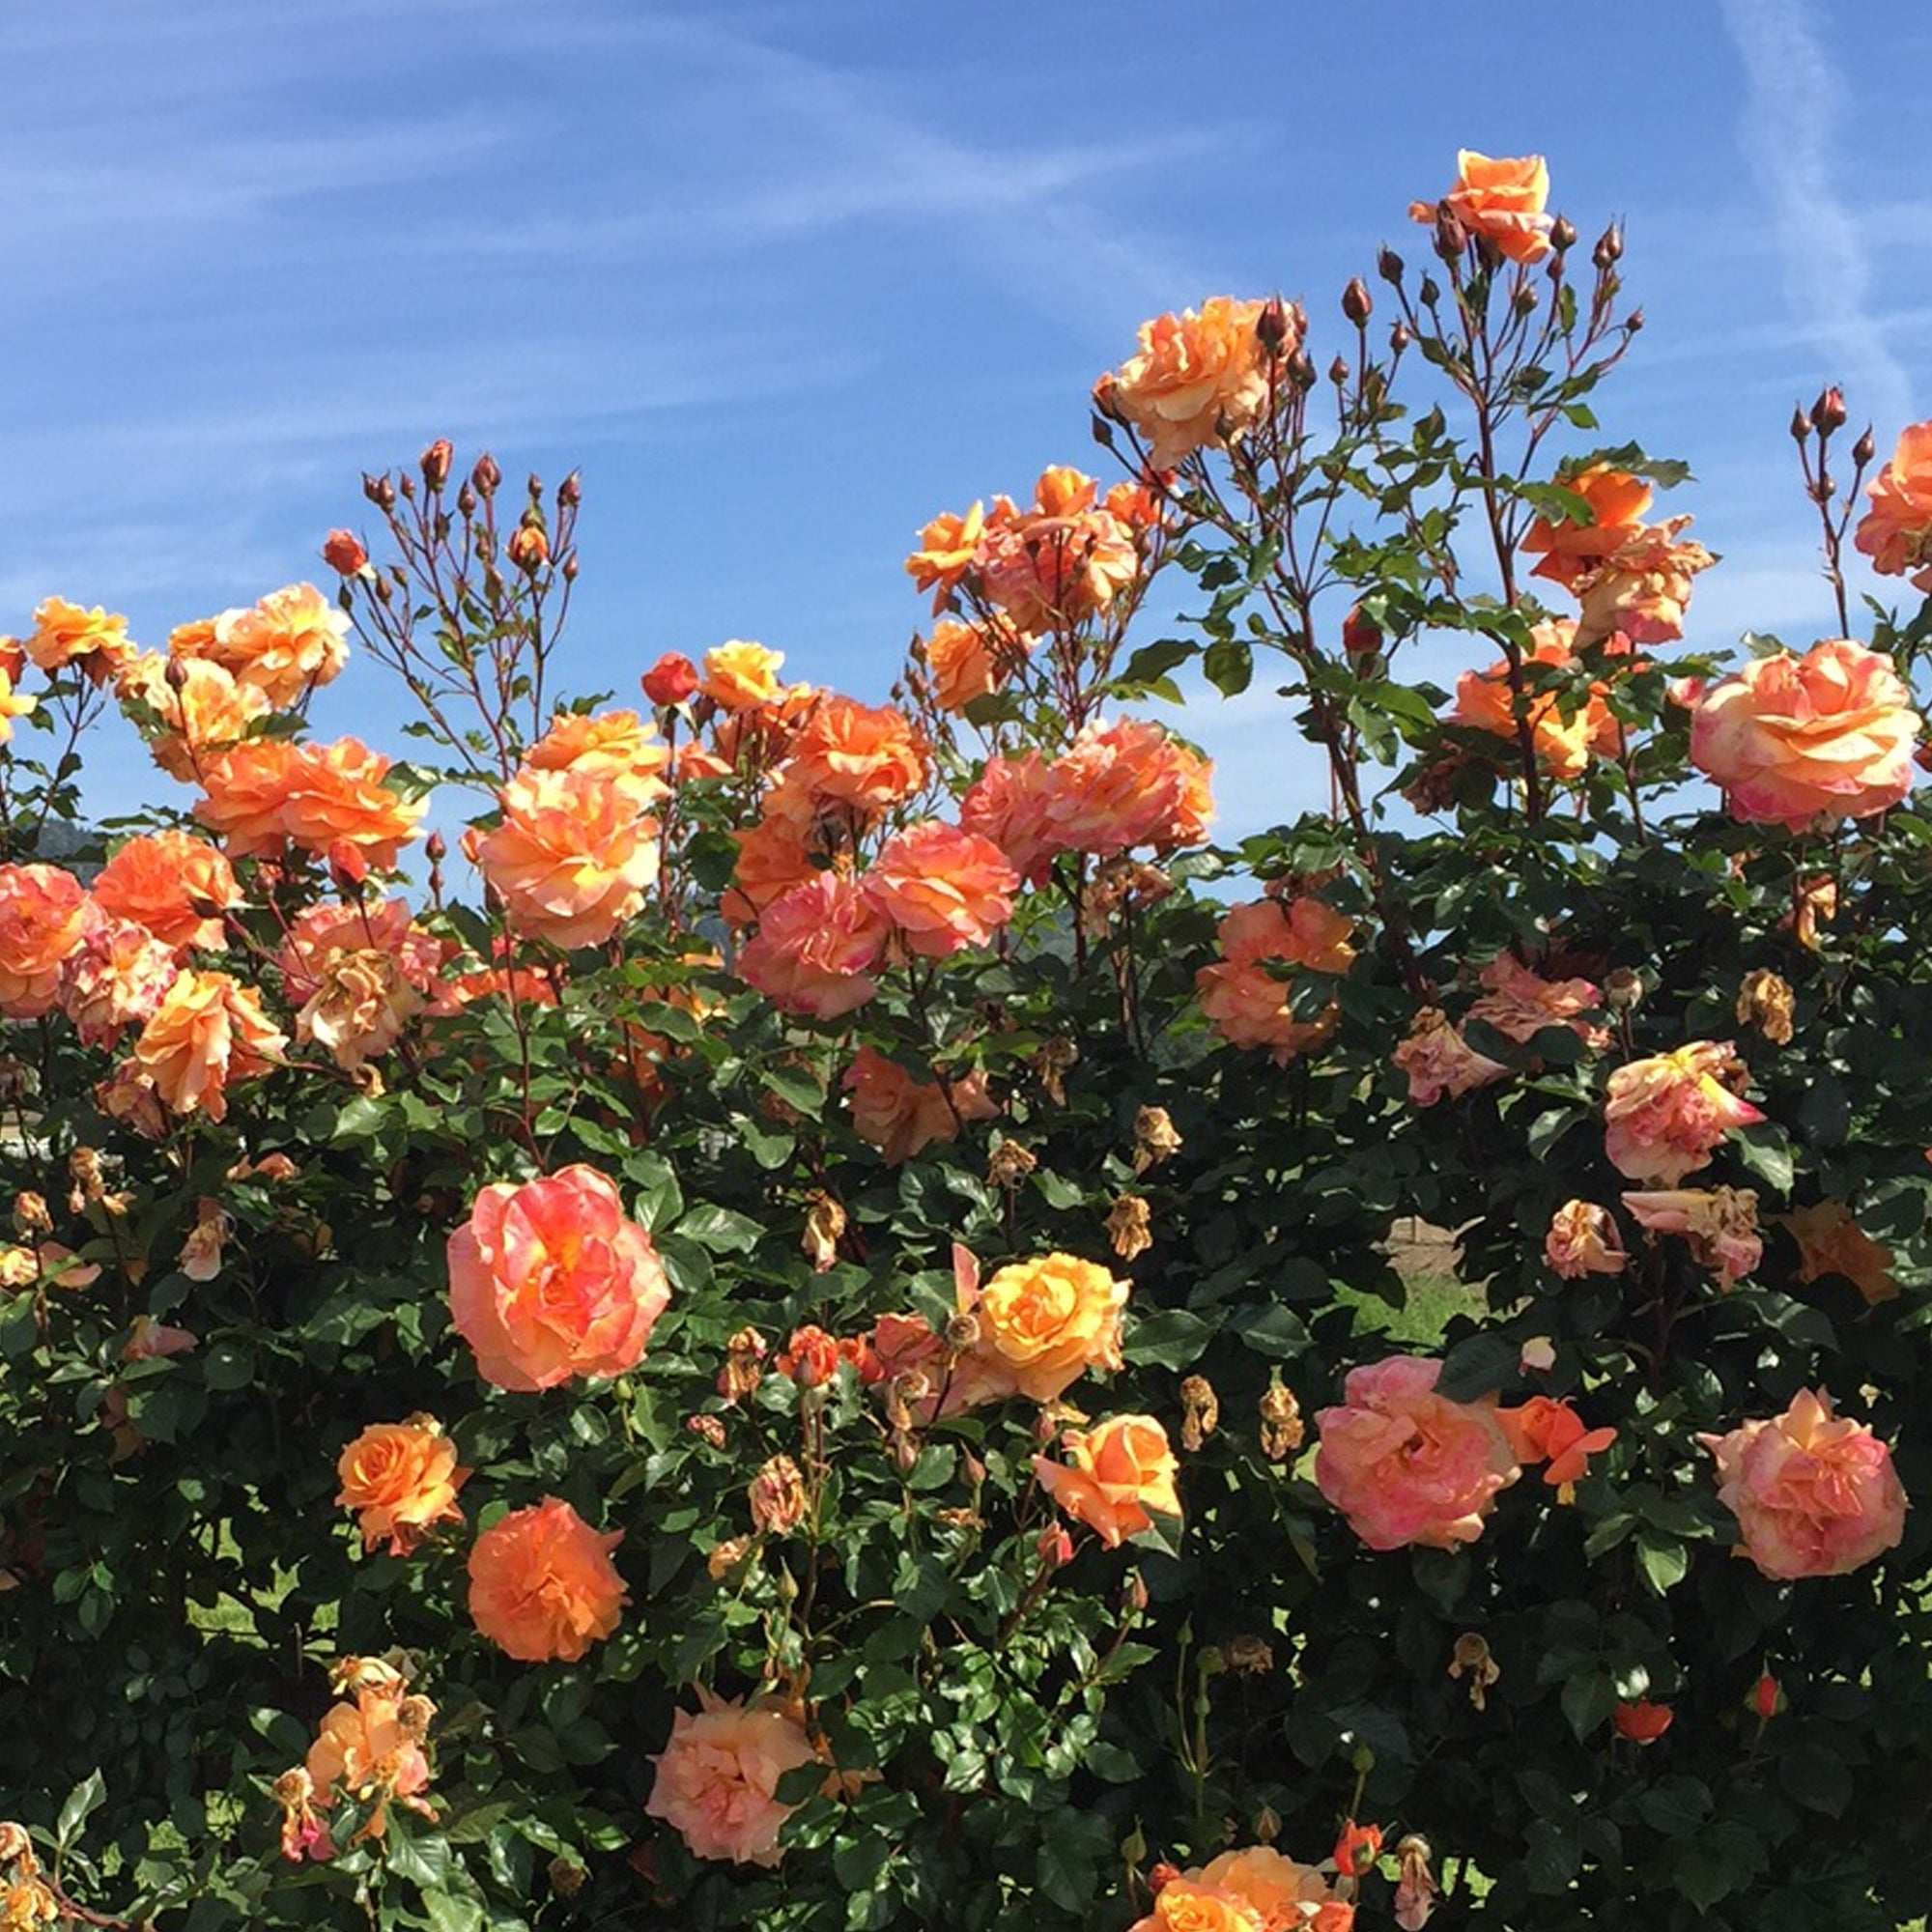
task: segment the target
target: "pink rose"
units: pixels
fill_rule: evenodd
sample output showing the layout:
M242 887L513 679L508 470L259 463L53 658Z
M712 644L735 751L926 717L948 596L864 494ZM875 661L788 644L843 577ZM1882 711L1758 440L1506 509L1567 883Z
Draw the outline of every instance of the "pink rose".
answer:
M1466 1017L1483 1021L1518 1043L1526 1044L1545 1028L1567 1026L1588 1046L1599 1050L1608 1042L1607 1030L1577 1016L1602 1006L1602 993L1596 984L1578 977L1550 982L1504 952L1484 966L1479 980L1485 991L1472 1006Z
M1428 1107L1447 1097L1452 1099L1506 1077L1510 1069L1470 1048L1460 1030L1439 1008L1424 1007L1415 1015L1408 1035L1392 1055L1395 1065L1407 1077L1410 1103Z
M825 870L787 890L761 912L756 935L745 946L739 960L739 976L783 1010L823 1019L839 1017L870 1000L878 989L869 974L880 962L892 927L876 902L851 878Z
M932 820L908 828L887 843L865 878L865 891L872 905L891 924L911 953L941 959L968 947L985 946L1012 916L1012 896L1020 881L999 845L980 835Z
M815 1754L802 1723L772 1701L746 1703L719 1698L699 1688L700 1712L677 1711L667 1748L652 1759L657 1770L645 1812L673 1826L696 1857L771 1867L780 1861L779 1833L794 1806L779 1802L776 1791L784 1774L813 1761Z
M1320 1446L1314 1474L1322 1493L1372 1549L1388 1550L1414 1545L1449 1548L1477 1538L1497 1493L1517 1480L1520 1463L1492 1398L1462 1404L1435 1394L1442 1364L1433 1359L1399 1355L1348 1374L1344 1405L1319 1412Z
M479 1374L501 1388L534 1392L581 1376L615 1377L635 1366L670 1296L665 1271L647 1232L624 1216L617 1189L605 1176L579 1163L522 1185L493 1184L479 1192L469 1222L447 1243L453 1320L475 1352Z
M1619 1171L1632 1179L1674 1187L1686 1175L1708 1165L1713 1152L1728 1131L1764 1120L1763 1112L1736 1094L1731 1084L1742 1081L1743 1067L1730 1042L1696 1041L1663 1054L1632 1062L1610 1074L1605 1104L1606 1154Z
M1797 1394L1782 1416L1749 1421L1725 1435L1699 1437L1717 1459L1720 1499L1738 1519L1742 1538L1737 1553L1752 1561L1765 1576L1780 1580L1849 1574L1901 1542L1907 1499L1887 1448L1861 1424L1833 1416L1830 1395L1806 1390Z

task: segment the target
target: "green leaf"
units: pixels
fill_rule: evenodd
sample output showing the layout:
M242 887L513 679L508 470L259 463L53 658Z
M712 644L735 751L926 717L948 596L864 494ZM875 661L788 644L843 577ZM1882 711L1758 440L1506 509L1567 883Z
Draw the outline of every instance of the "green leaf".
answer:
M1126 1361L1177 1369L1191 1367L1198 1359L1214 1330L1213 1324L1188 1310L1167 1309L1136 1322L1122 1350Z
M1203 656L1203 672L1226 698L1237 696L1251 683L1253 671L1253 650L1245 640L1222 639L1209 645Z
M1853 1795L1852 1772L1840 1758L1817 1743L1805 1743L1777 1754L1779 1781L1787 1795L1804 1807L1836 1818L1844 1815Z
M105 1799L105 1787L102 1774L98 1768L71 1791L60 1811L55 1833L57 1851L64 1855L76 1841L88 1819Z
M1564 1686L1560 1700L1563 1713L1578 1740L1586 1739L1607 1722L1618 1700L1614 1681L1608 1671L1592 1667L1572 1676Z
M1639 1572L1650 1589L1660 1597L1683 1580L1690 1568L1689 1552L1681 1542L1647 1529L1639 1532L1636 1541L1636 1559Z
M1790 1195L1796 1167L1790 1142L1782 1127L1767 1121L1741 1129L1731 1136L1743 1164L1755 1176L1781 1196Z
M675 1232L716 1253L750 1253L764 1235L760 1224L745 1215L714 1204L701 1204L689 1209L677 1224Z

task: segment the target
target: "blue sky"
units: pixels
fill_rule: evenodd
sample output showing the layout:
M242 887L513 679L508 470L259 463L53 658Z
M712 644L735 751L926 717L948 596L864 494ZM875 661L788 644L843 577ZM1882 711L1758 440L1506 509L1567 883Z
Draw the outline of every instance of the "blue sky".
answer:
M1651 323L1611 398L1605 428L1691 460L1700 483L1680 497L1725 563L1701 582L1690 642L1719 646L1747 627L1815 636L1829 614L1784 428L1791 403L1837 376L1882 440L1932 405L1918 355L1932 329L1932 196L1918 128L1932 22L1906 0L1730 0L1593 11L1364 0L1310 5L911 8L836 4L661 8L641 0L79 0L64 10L9 8L0 35L10 111L0 199L12 275L0 318L0 630L18 629L48 591L128 612L139 639L321 568L315 546L330 524L362 522L358 470L409 459L435 434L494 447L509 476L582 465L588 492L566 683L624 690L660 651L752 636L786 651L791 674L881 696L922 613L899 561L926 516L1029 481L1046 461L1090 462L1085 392L1147 314L1215 293L1288 293L1339 336L1336 295L1384 238L1422 253L1403 211L1447 185L1457 146L1548 155L1556 203L1585 231L1626 217L1629 279ZM1237 831L1321 802L1324 786L1268 698L1187 714L1222 763L1225 823ZM402 751L394 693L366 663L323 696L315 722ZM96 781L107 808L170 789L129 756Z

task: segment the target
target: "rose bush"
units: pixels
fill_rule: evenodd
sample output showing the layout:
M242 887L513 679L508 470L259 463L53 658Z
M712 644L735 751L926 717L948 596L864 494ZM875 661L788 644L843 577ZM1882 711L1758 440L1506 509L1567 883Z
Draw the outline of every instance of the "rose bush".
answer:
M1349 1923L1890 1928L1931 1906L1932 1241L1932 817L1915 809L1930 608L1852 596L1857 560L1926 587L1928 424L1882 467L1831 388L1792 425L1839 635L1693 652L1684 636L1708 552L1656 507L1683 467L1598 438L1596 392L1635 339L1615 227L1585 250L1537 159L1463 155L1416 269L1388 248L1328 324L1277 298L1213 298L1150 322L1093 397L1114 478L1065 468L927 522L905 567L933 616L883 705L786 680L784 655L749 639L639 661L642 696L559 693L557 647L580 569L578 479L512 502L497 464L433 443L412 470L365 478L371 526L327 536L336 600L299 582L141 649L118 615L51 596L0 653L0 1102L13 1236L0 1253L0 1921L136 1926L1039 1928L1343 1932ZM1332 810L1215 846L1211 769L1170 722L1182 698L1264 685L1330 776ZM91 726L117 705L151 746L165 804L76 850ZM318 686L388 672L410 697L412 760L310 728ZM1418 1282L1396 1245L1419 1219L1453 1236L1453 1282Z

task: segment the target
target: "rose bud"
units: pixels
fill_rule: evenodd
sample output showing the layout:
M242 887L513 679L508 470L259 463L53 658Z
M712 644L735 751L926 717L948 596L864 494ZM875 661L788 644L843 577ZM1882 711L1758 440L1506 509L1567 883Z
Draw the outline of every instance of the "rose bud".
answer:
M1352 606L1342 621L1342 640L1345 651L1353 656L1368 656L1380 649L1383 635L1378 627L1362 612L1359 606Z
M426 487L433 492L440 490L447 481L453 460L453 446L447 439L438 439L423 451L420 461L421 473Z
M691 658L676 652L665 652L640 680L643 692L653 704L668 708L685 702L698 687L698 672Z
M367 551L359 539L348 529L338 528L329 532L322 547L322 558L342 576L352 576L363 569L368 560Z

